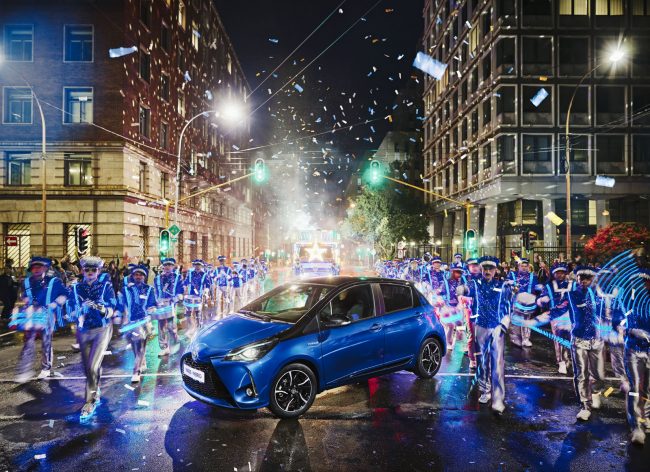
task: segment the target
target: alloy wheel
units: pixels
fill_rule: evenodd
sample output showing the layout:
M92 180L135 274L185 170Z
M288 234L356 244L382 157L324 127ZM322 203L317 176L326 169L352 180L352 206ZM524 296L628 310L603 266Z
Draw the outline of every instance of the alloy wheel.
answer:
M298 370L289 370L282 375L276 384L274 394L277 405L285 412L293 412L301 410L309 401L312 395L313 384L310 378L305 372Z
M425 346L422 353L422 365L428 374L430 374L438 369L441 361L441 355L440 350L437 343L433 342L428 342Z

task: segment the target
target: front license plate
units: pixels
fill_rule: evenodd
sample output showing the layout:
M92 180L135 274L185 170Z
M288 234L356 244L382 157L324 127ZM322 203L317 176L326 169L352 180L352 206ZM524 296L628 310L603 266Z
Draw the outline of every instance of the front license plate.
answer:
M194 380L201 383L205 383L205 373L197 369L191 367L185 364L183 366L183 373Z

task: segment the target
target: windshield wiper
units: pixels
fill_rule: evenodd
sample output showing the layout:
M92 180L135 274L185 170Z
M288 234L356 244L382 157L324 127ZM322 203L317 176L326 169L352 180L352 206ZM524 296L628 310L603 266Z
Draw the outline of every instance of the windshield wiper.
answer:
M272 321L271 320L270 316L260 314L249 310L245 310L241 309L237 311L239 312L246 315L251 316L255 318L261 319L266 322Z

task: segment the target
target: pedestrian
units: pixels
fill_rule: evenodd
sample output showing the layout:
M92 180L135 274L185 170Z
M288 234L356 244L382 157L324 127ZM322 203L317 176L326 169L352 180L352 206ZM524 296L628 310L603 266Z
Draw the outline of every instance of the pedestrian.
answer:
M9 266L5 266L0 275L0 301L3 306L1 317L4 320L8 320L10 317L16 302L18 294L18 283L13 274L13 269Z
M627 334L625 344L625 361L626 371L630 387L627 397L626 406L627 418L631 431L631 440L633 444L643 445L650 420L650 399L648 401L650 377L650 312L647 304L637 303L636 300L647 300L650 295L650 270L644 269L636 276L643 280L644 284L643 290L645 297L635 295L632 301L632 309L627 318ZM645 424L646 431L642 430Z
M178 336L176 316L176 305L182 298L184 293L182 276L175 271L177 261L173 258L164 258L162 261L162 273L156 276L154 285L158 308L152 318L158 320L158 336L160 351L157 357L163 357L170 354L170 339L176 346L178 343Z
M495 276L499 262L497 258L489 256L483 256L479 260L482 270L482 277L470 284L470 296L476 306L476 337L479 348L478 370L477 374L480 393L479 403L486 404L492 402L492 410L499 415L505 410L505 337L510 321L510 309L512 301L511 281L496 280Z
M71 301L70 307L77 324L77 340L80 346L83 369L86 377L85 402L80 415L80 421L85 422L93 415L100 402L100 389L101 365L112 334L112 318L117 302L115 293L112 286L109 282L102 282L98 280L99 272L103 266L103 261L98 257L91 256L83 258L80 262L83 270L83 281L72 286Z
M132 272L133 284L123 287L118 301L116 318L122 317L122 325L121 332L125 332L126 338L131 345L134 355L134 365L131 383L140 383L142 373L146 370L146 346L148 334L147 322L157 306L153 287L146 283L149 271L145 263L135 267Z
M18 329L23 330L25 334L23 347L18 363L17 382L23 383L29 380L33 374L32 368L35 351L36 338L41 335L41 371L37 377L39 380L49 377L52 373L53 348L52 341L57 319L61 319L61 308L66 302L68 298L68 291L60 279L52 275L47 275L48 270L51 266L51 260L47 258L34 256L29 263L30 277L26 277L23 282L22 300L24 304L23 311L14 313L19 322Z
M544 285L548 283L550 279L550 274L549 269L545 261L540 258L539 263L539 267L536 274L538 283Z
M575 390L581 404L581 408L577 415L578 420L586 421L590 418L592 409L599 409L601 405L601 394L604 378L604 368L605 364L603 350L604 344L600 336L599 327L604 323L600 318L600 305L602 301L592 286L591 287L596 271L592 266L578 266L575 271L578 281L576 289L568 293L569 299L569 313L572 325L572 352Z
M476 370L477 366L476 356L478 349L476 338L476 334L475 321L477 317L477 306L473 303L471 298L462 296L460 300L465 305L466 321L468 335L467 344L467 352L469 359L469 366L470 370ZM482 275L480 266L477 258L471 258L467 260L468 273L465 277L465 286L462 291L464 295L469 293L469 285L481 279Z

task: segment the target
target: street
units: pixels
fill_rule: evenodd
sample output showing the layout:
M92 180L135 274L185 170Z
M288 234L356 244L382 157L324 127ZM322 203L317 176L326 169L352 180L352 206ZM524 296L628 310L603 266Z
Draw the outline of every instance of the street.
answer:
M215 409L193 399L182 389L178 365L186 340L178 353L162 360L157 357L157 340L148 342L147 369L139 386L129 384L133 354L125 341L115 336L103 363L102 402L91 424L79 425L78 417L85 379L81 370L80 355L71 351L72 336L55 336L55 341L56 377L19 386L11 381L20 345L3 337L0 360L0 467L4 470L199 470L239 471L260 470L590 470L597 463L600 470L647 470L650 452L629 445L622 395L616 390L588 423L576 424L577 407L571 380L552 371L552 342L540 336L533 336L534 347L525 351L509 347L506 358L507 409L503 417L495 417L488 407L479 407L476 391L467 397L471 379L461 345L445 358L441 371L433 380L418 380L412 373L400 372L319 394L312 408L299 421L277 420L266 410L248 413ZM271 284L287 277L287 270L275 272Z

